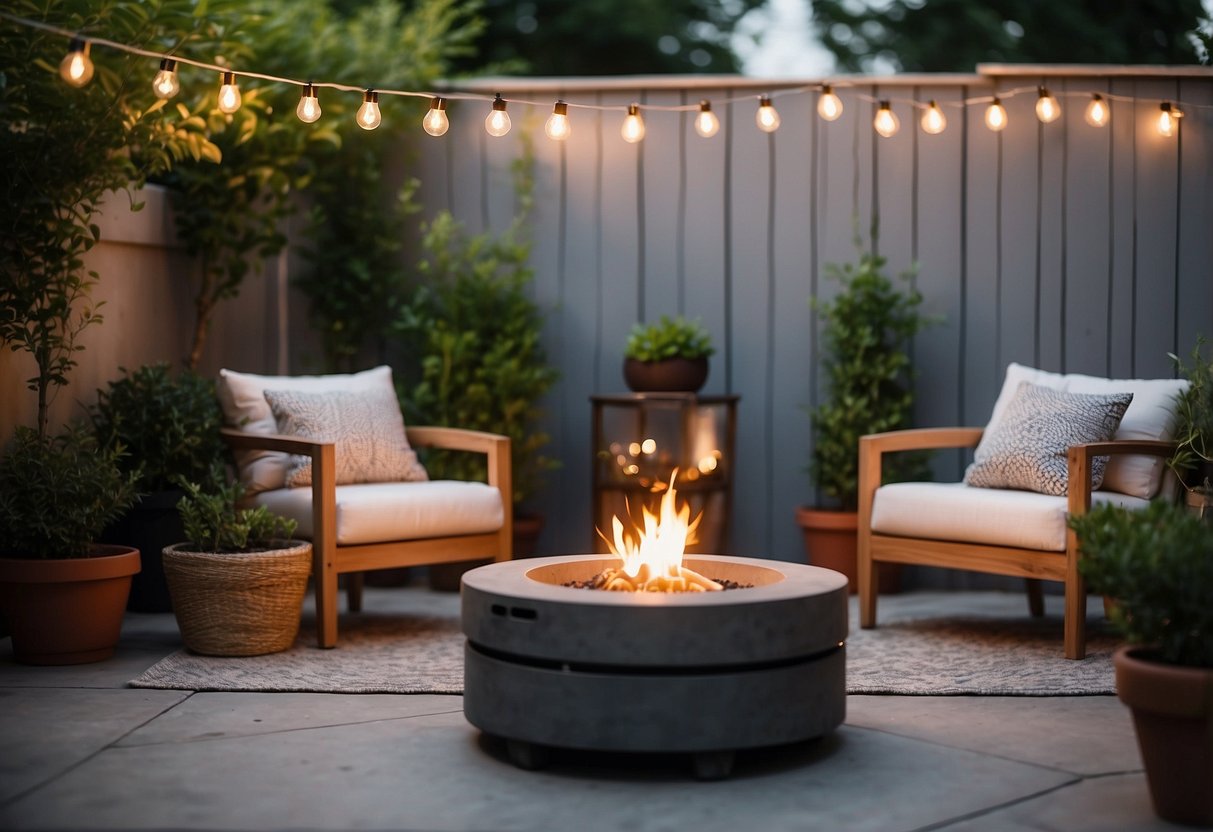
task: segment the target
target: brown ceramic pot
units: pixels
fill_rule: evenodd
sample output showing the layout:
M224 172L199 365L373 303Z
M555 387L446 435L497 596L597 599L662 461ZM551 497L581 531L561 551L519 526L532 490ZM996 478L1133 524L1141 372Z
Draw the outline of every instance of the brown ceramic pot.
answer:
M1118 697L1131 709L1155 812L1164 820L1187 825L1213 827L1213 668L1186 667L1152 660L1148 649L1122 646L1113 656Z
M630 358L625 359L623 371L625 381L630 390L637 392L697 392L706 382L709 369L708 359L705 357L696 359L675 358L652 362L643 362Z
M20 662L39 665L63 665L96 662L112 657L118 640L133 575L140 571L140 550L124 546L95 544L87 557L52 559L0 559L0 607L11 634L14 657Z
M856 512L799 507L796 513L797 522L802 529L808 564L840 572L848 578L849 592L853 594L857 593L857 536L858 516ZM900 591L900 570L898 564L879 564L877 580L879 594L892 594Z

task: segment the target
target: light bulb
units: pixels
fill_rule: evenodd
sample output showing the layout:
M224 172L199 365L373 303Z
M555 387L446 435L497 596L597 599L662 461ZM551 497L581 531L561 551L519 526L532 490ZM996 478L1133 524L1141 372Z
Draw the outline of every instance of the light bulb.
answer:
M924 112L920 120L920 124L925 133L935 135L943 132L947 124L946 118L935 100L931 100L928 107Z
M154 93L158 99L170 99L180 91L180 85L176 70L177 61L166 58L160 62L160 68L154 78L152 84Z
M548 137L557 141L564 141L571 133L571 125L567 114L568 104L558 100L554 106L553 112L545 124L545 132Z
M756 113L756 121L757 125L762 131L770 133L776 131L780 125L781 121L779 114L772 105L769 96L761 96L758 109Z
M498 93L493 102L491 110L485 121L485 127L490 136L503 137L510 131L512 124L506 109L506 103Z
M222 83L218 97L218 107L220 111L229 114L233 113L241 107L241 94L237 85L234 73L225 71L222 76Z
M891 110L889 100L879 102L879 108L873 122L873 126L877 133L883 137L887 138L892 136L898 132L900 124L898 118Z
M642 140L645 135L645 127L644 122L639 112L639 106L636 104L630 104L625 118L621 128L621 135L624 140L629 143L636 143Z
M995 96L985 112L984 120L987 127L991 130L996 132L1001 131L1006 128L1008 120L1006 111L999 98Z
M828 85L824 85L822 89L822 93L818 101L817 110L820 117L828 121L833 121L838 119L841 115L843 111L843 105L840 98L833 91L832 86Z
M62 60L59 67L59 73L64 81L74 87L82 87L90 81L94 73L94 65L89 55L91 43L79 38L73 38L70 42L68 52Z
M1038 99L1036 105L1036 113L1039 119L1043 123L1049 123L1056 120L1061 115L1061 110L1056 98L1052 96L1046 88L1042 86L1038 88Z
M1182 118L1183 114L1178 107L1174 106L1169 102L1163 102L1160 106L1160 113L1158 121L1158 129L1161 135L1166 137L1170 137L1174 135L1178 128L1178 120Z
M1091 101L1086 109L1084 117L1087 123L1095 127L1102 127L1108 124L1110 117L1110 110L1106 102L1097 94L1093 94Z
M701 137L709 138L715 135L719 129L719 120L711 110L710 102L706 100L702 100L700 104L700 110L695 119L695 130Z
M313 123L321 117L322 111L316 93L312 84L307 82L304 87L296 111L298 118L305 123Z
M431 100L429 109L423 119L423 128L427 134L436 137L444 135L449 130L449 121L446 111L446 100L440 97L436 97Z
M357 111L356 117L358 125L365 130L374 130L381 124L382 118L378 103L378 92L367 89L364 94L364 101Z

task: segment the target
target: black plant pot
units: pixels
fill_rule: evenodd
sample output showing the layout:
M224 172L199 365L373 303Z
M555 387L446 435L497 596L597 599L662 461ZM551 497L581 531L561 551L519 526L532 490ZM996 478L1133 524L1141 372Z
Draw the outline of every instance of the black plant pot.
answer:
M141 554L142 570L133 577L127 610L140 612L172 612L172 604L162 564L162 551L165 547L185 540L185 534L176 505L183 495L181 490L167 490L143 496L127 513L103 532L99 542L120 544L138 548Z

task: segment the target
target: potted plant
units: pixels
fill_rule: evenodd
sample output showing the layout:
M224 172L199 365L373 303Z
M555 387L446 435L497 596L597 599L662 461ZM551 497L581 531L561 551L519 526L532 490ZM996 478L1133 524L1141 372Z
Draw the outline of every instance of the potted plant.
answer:
M237 508L244 489L239 483L223 483L218 472L211 479L219 483L209 490L196 483L180 482L185 491L179 509L187 540L164 548L163 564L175 614L185 645L196 653L221 656L253 656L282 651L292 646L298 633L302 604L311 568L312 547L309 542L290 539L297 523L270 513L265 507Z
M1155 811L1161 818L1178 823L1213 826L1213 687L1213 550L1213 529L1179 505L1158 499L1145 508L1135 511L1104 503L1069 521L1081 545L1080 569L1091 590L1114 600L1109 615L1129 643L1114 654L1118 696L1132 711Z
M1188 365L1175 354L1169 354L1181 376L1188 380L1190 386L1178 396L1177 422L1174 434L1176 448L1168 463L1186 488L1188 508L1203 518L1213 518L1213 452L1213 361L1206 360L1202 354L1206 343L1203 337L1198 337Z
M823 322L824 351L821 365L827 379L827 399L812 411L813 450L809 468L821 505L797 509L797 523L802 527L809 563L840 571L849 577L852 592L856 591L858 476L858 446L861 435L908 428L913 410L912 370L908 348L911 338L929 321L918 312L923 298L916 289L899 287L882 273L887 260L861 247L856 264L828 264L825 273L840 284L839 292L830 301L812 303ZM922 478L926 472L925 458L918 454L903 454L891 459L885 470L887 480ZM881 592L895 591L899 577L893 569L881 569Z
M161 550L185 537L177 505L184 493L177 481L208 483L215 465L227 451L220 435L222 416L212 381L188 370L174 376L167 363L156 363L127 373L98 392L98 401L89 413L101 447L123 446L127 453L118 459L124 471L138 473L137 484L141 495L133 506L102 532L101 542L123 541L140 549L143 569L133 580L128 609L145 612L166 612L172 609L161 561Z
M45 438L29 427L19 426L0 463L0 611L9 629L15 658L23 663L51 665L96 662L112 656L118 640L132 575L139 571L139 550L126 546L106 546L92 543L106 525L135 500L135 474L120 470L121 447L102 448L88 429L74 424L58 435Z
M697 392L706 381L709 370L708 358L714 353L710 335L700 321L663 315L656 323L635 323L625 344L623 374L629 389L635 392Z

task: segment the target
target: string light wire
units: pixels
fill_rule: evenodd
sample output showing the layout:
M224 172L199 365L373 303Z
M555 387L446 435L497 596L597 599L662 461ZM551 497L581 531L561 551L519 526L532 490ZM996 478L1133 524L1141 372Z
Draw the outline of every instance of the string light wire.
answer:
M230 73L237 77L296 86L364 94L368 87L329 81L304 80L257 72L188 58L175 53L150 50L28 19L0 11L0 19L60 36L70 41L79 39L91 44L158 61L168 59L184 65L221 74ZM860 101L875 104L886 102L924 110L930 107L930 103L911 98L877 98L855 89L863 82L828 80L774 90L761 94L746 93L714 99L716 104L726 105L750 101L757 102L813 92L847 89ZM507 104L546 108L552 107L552 100L535 100L452 90L430 91L387 89L375 87L375 92L381 96L473 101L492 103L499 100ZM638 116L642 111L679 113L700 111L700 103L690 103L678 105L644 104L602 104L562 101L566 108L627 114L632 107ZM962 109L969 106L992 103L995 98L1005 100L1029 93L1039 95L1039 85L1030 85L949 101L936 101L938 108ZM1180 111L1213 109L1213 105L1172 100L1171 105ZM1052 94L1054 98L1091 98L1093 91L1068 90ZM1098 91L1104 101L1136 102L1138 97Z

